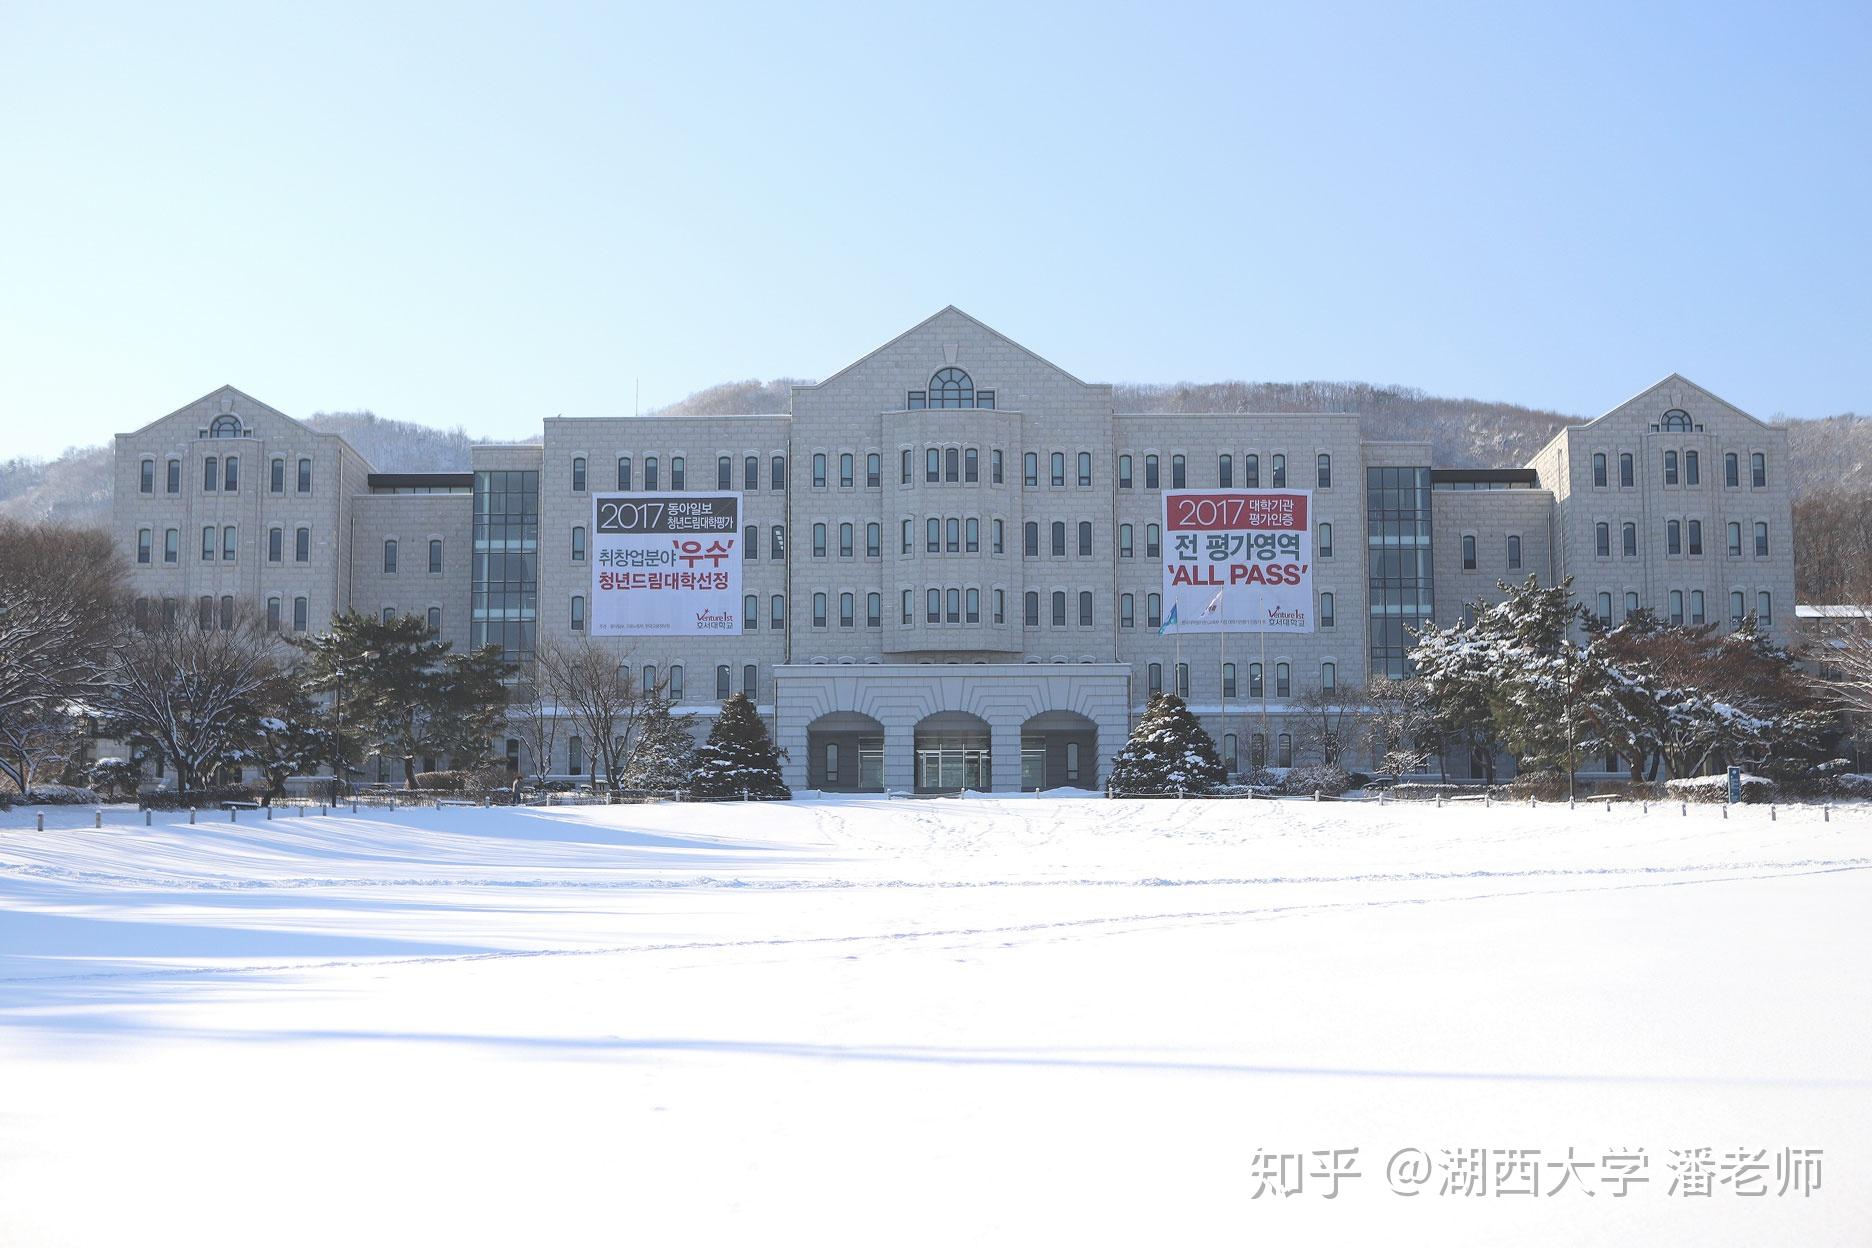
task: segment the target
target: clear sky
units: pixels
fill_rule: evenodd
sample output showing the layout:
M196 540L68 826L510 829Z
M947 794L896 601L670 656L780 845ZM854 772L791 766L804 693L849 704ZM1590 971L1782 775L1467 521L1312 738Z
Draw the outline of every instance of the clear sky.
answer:
M755 5L45 4L0 0L0 458L102 440L230 382L292 414L351 408L499 437L536 433L541 417L628 414L725 379L825 375L951 302L1089 380L1357 379L1595 414L1675 369L1761 416L1872 412L1872 4L1226 5Z

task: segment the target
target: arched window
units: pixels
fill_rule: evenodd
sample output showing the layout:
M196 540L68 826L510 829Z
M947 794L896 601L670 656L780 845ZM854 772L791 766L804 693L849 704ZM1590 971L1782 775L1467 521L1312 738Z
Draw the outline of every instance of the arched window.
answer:
M628 455L618 457L616 477L618 490L628 490L632 488L632 458Z
M1078 523L1077 538L1078 554L1082 557L1090 557L1093 552L1093 524L1089 521L1082 521Z
M1684 595L1682 590L1671 590L1668 595L1669 611L1669 621L1672 626L1681 626L1684 622Z
M1595 544L1596 554L1601 557L1610 557L1610 530L1608 522L1598 522L1595 527Z
M1034 591L1028 591L1024 594L1023 605L1023 623L1028 626L1037 626L1039 622L1039 594Z
M867 595L867 627L881 627L881 594L874 592Z
M572 461L572 488L574 492L584 492L587 487L587 460L583 457L574 457Z
M1687 413L1679 409L1673 409L1666 412L1662 419L1662 427L1664 431L1675 432L1686 432L1691 430L1691 420Z
M1260 484L1260 460L1258 454L1246 454L1244 458L1244 485L1249 488L1258 488Z
M1319 624L1321 628L1333 628L1335 624L1335 594L1329 590L1321 593L1319 603Z
M759 599L757 594L744 595L743 606L743 617L746 627L751 630L759 629Z
M1608 486L1608 467L1606 454L1602 452L1595 452L1592 457L1593 486L1602 488Z
M1023 527L1023 552L1026 557L1037 557L1039 553L1039 524L1034 521L1026 521Z
M731 696L731 669L729 664L717 664L715 671L715 695L718 700L725 701Z
M1051 543L1051 554L1057 557L1063 557L1066 553L1066 527L1064 521L1053 521L1050 529Z
M1094 599L1091 591L1080 591L1078 598L1078 606L1079 624L1083 627L1092 627L1094 620Z
M839 623L841 627L849 628L854 627L855 617L855 597L850 591L841 593L839 603Z
M574 562L583 562L586 558L586 540L587 532L584 526L574 526L571 532L571 557ZM440 543L431 541L432 553L432 571L439 571L439 551Z
M1322 663L1321 674L1321 690L1329 692L1336 690L1336 663L1329 660Z
M1601 622L1610 624L1612 615L1612 595L1608 592L1600 592L1597 598L1598 609L1597 614Z
M1638 554L1636 525L1632 522L1625 522L1621 527L1623 556L1634 557Z
M1092 482L1092 457L1090 452L1081 451L1077 457L1077 468L1078 486L1083 487L1089 487Z
M1146 625L1153 628L1161 627L1161 599L1159 594L1153 592L1146 595Z
M1066 622L1066 595L1064 591L1054 591L1051 596L1051 616L1052 624L1056 626L1064 626Z
M717 463L717 489L726 490L732 488L732 458L727 455L719 455Z
M1331 465L1330 454L1320 453L1317 457L1317 488L1326 489L1331 487Z
M574 632L582 632L585 628L585 597L576 595L571 598L570 615L570 630Z
M1329 522L1323 522L1318 526L1319 534L1319 542L1318 557L1323 558L1331 558L1333 554L1333 525Z
M1050 471L1050 484L1056 487L1065 486L1065 457L1063 452L1056 451L1051 453L1049 461Z
M1265 689L1262 663L1252 661L1249 665L1249 682L1248 697L1259 698L1264 696Z
M932 408L971 408L975 406L975 394L972 380L967 373L957 368L950 367L940 370L932 376L928 389L928 405Z
M1134 527L1130 524L1121 524L1118 530L1118 553L1120 558L1132 558L1134 551Z
M221 415L212 422L210 428L210 436L214 438L232 438L241 437L243 433L241 421L236 415Z
M393 539L386 539L383 544L383 573L392 574L397 571L397 541Z
M1751 456L1751 484L1753 488L1764 488L1767 483L1765 456L1762 452L1753 452Z

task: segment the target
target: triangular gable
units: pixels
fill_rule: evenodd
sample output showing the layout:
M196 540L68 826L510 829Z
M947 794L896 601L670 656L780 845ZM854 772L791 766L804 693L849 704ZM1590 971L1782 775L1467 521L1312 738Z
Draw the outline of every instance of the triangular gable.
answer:
M1767 423L1678 373L1674 372L1647 387L1578 427L1589 427L1597 422L1647 398L1672 388L1688 389L1737 415L1745 418L1765 429L1770 427Z
M280 418L314 436L323 436L303 422L278 410L231 385L224 385L201 396L123 436L133 437L143 433L166 421L188 414L200 404L230 395L253 407Z
M869 360L946 317L956 317L991 335L1075 384L1085 386L1089 384L997 330L951 304L899 334L821 381L807 385L797 385L792 389L803 390L820 388L855 370Z

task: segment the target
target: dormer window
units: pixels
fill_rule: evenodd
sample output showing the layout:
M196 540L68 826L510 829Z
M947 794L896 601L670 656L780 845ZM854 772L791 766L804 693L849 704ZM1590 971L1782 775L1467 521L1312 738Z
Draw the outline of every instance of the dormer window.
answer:
M1662 430L1668 432L1687 432L1692 430L1691 419L1685 411L1678 409L1671 409L1665 413L1662 419Z
M243 436L243 428L239 417L230 414L218 416L212 423L210 427L210 438L237 438Z

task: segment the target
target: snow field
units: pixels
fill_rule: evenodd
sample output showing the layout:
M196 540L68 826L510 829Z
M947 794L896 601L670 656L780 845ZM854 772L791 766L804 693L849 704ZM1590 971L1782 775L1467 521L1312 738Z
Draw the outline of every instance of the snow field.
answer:
M1742 808L1593 809L986 798L947 801L813 800L784 804L424 811L203 823L108 810L101 832L84 809L0 815L0 1243L990 1243L1855 1243L1872 1217L1865 1163L1872 1140L1872 993L1858 964L1871 924L1872 815L1862 809ZM1651 1182L1628 1198L1396 1196L1383 1184L1384 1157L1402 1148L1648 1148ZM1669 1148L1824 1147L1825 1186L1809 1198L1667 1197ZM1338 1196L1250 1197L1255 1151L1359 1147L1361 1175Z

